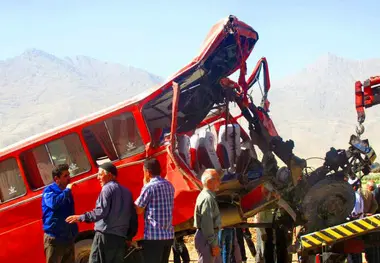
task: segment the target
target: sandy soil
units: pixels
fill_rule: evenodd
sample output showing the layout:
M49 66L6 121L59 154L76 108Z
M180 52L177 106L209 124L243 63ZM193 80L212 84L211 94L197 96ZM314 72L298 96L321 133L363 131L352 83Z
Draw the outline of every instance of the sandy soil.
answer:
M191 261L192 262L197 262L197 253L194 247L194 240L193 235L192 235L185 238L184 239L190 255ZM245 243L248 260L247 262L251 263L255 262L255 260L250 253L248 248L246 244ZM253 240L256 246L256 233L255 229L251 229L252 237ZM293 262L298 262L297 259L296 254L294 254L293 257ZM171 253L170 258L170 262L173 262L173 256ZM363 256L363 263L366 263L364 256L364 253Z
M194 240L193 235L184 238L186 246L187 246L192 262L197 262L197 253L194 247ZM250 253L249 249L245 243L247 256L248 257L248 261L246 262L255 262L255 260L253 256ZM251 229L252 237L253 241L255 244L256 246L256 233L255 229ZM297 262L296 257L295 255L292 262ZM171 263L173 259L173 257L172 253L170 257Z

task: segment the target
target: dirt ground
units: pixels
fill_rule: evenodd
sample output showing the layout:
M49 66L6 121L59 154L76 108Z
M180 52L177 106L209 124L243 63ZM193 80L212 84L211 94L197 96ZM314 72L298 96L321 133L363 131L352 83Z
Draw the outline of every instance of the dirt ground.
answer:
M198 259L197 253L194 247L194 239L192 234L190 237L184 238L186 246L189 252L191 260L191 262L197 262L197 257ZM251 263L256 262L254 258L250 253L250 252L246 244L247 243L245 243L248 260L247 262ZM252 236L253 241L255 244L256 246L256 233L255 229L250 229ZM291 262L298 262L296 254L293 255L293 261ZM173 256L171 252L170 258L170 262L173 262ZM363 254L363 263L366 263L366 261Z
M191 260L191 262L197 262L197 253L194 247L194 239L192 234L190 237L184 238L186 246L189 252ZM248 259L247 263L248 262L255 262L255 260L253 256L251 254L248 247L247 246L245 242L246 250L246 252ZM250 229L252 236L253 241L255 244L256 246L256 233L255 229ZM173 262L173 256L171 253L170 258L170 262ZM295 255L292 262L297 262L297 259Z

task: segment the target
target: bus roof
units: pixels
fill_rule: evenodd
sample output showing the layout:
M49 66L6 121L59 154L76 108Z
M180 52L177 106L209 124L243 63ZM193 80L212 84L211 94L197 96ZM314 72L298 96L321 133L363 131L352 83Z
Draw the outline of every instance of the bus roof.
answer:
M234 35L228 33L227 35L225 26L237 28L240 36L245 36L249 41L249 47L248 54L252 51L258 38L258 33L251 27L233 16L230 16L221 20L212 27L203 44L200 53L189 63L170 77L161 85L153 87L129 99L102 110L86 116L39 134L30 137L16 143L8 146L0 150L0 159L4 159L7 155L27 148L34 144L45 140L58 134L95 120L109 114L138 103L145 104L158 95L172 87L173 81L178 82L195 82L194 76L201 78L204 74L195 74L195 71L202 65L206 64L211 67L210 62L218 63L219 59L214 59L216 55L220 56L227 52L228 54L232 53L225 51L231 47L231 38L227 38ZM235 57L231 57L222 68L227 77L241 67L241 61ZM196 127L197 123L192 123L187 129L192 129ZM202 90L198 90L198 96L202 96ZM212 91L217 93L219 89L213 88ZM181 112L187 116L185 117L190 117L190 114ZM238 56L237 52L238 48L235 48L236 56ZM191 111L197 111L200 109L191 109ZM234 45L237 45L236 40ZM198 105L199 107L203 105Z
M102 117L103 116L140 102L159 89L163 86L155 86L147 90L128 99L106 108L85 116L59 126L26 138L22 140L8 146L4 148L0 149L0 159L9 154L26 148L33 144L46 139L69 129L75 128L81 125L92 121Z

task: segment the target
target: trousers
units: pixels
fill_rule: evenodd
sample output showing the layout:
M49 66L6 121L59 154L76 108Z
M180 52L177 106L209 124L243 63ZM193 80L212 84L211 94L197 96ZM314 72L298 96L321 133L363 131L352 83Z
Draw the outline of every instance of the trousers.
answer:
M195 234L195 240L194 238L195 246L198 256L198 262L201 263L222 263L220 254L219 256L213 257L211 253L211 247L208 243L206 238L205 238L200 230L197 230Z
M56 238L50 236L45 233L44 236L44 250L46 258L46 263L70 263L75 261L75 248L74 243L75 242L71 241L64 242L56 240Z
M90 258L89 263L122 263L124 259L125 249L126 249L125 238L118 236L110 234L104 234L100 232L96 232L93 241L91 249Z

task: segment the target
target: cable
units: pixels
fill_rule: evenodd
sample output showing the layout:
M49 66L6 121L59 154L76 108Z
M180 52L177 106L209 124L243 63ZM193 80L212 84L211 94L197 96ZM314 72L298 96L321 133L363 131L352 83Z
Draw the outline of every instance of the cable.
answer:
M310 157L304 160L307 160L305 161L313 159L317 159L325 161L325 159L320 157Z

